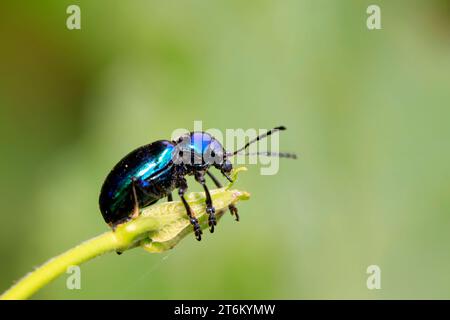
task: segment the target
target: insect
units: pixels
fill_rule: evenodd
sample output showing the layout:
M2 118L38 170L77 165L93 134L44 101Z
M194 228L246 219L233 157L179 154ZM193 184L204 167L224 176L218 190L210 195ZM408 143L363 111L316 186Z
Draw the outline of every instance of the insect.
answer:
M99 200L100 210L105 221L114 229L118 225L138 216L140 209L153 204L163 198L167 197L168 201L172 201L172 191L176 189L186 210L190 222L193 227L196 239L200 241L202 233L199 223L184 196L188 188L185 176L193 175L196 181L202 185L206 198L206 211L211 234L217 223L214 208L209 190L206 184L205 175L208 175L218 188L223 187L218 179L211 173L210 168L214 167L231 182L230 173L233 169L229 158L234 156L247 149L249 145L278 131L285 130L285 127L281 126L272 129L250 141L243 147L233 152L227 152L219 141L206 132L190 132L173 141L165 140L159 140L147 145L142 146L129 153L113 168L106 178L101 189ZM296 158L295 154L265 152L260 154L289 158ZM229 211L239 221L238 209L233 205L229 205Z

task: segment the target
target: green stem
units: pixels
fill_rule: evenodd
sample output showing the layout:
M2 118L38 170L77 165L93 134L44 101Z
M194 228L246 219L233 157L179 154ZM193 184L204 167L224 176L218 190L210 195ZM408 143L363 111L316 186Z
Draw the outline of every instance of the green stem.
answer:
M81 244L52 259L47 262L34 271L30 273L20 280L0 297L3 300L9 300L26 299L31 296L40 289L66 271L69 266L79 265L96 257L102 254L113 251L123 251L135 246L138 241L146 237L149 232L156 230L160 227L160 223L156 219L149 217L144 217L138 221L132 221L126 224L120 226L113 232L107 232L84 242Z
M79 265L100 255L112 251L121 252L139 246L150 252L161 252L171 249L184 237L193 231L183 204L177 200L147 207L142 210L140 216L126 223L120 224L115 231L106 232L79 245L50 260L34 271L28 274L2 295L0 299L25 299L31 296L40 289L66 271L70 266ZM224 209L240 200L247 200L251 194L244 191L230 190L231 184L226 187L210 191L216 210L217 220L223 215ZM205 193L190 193L187 197L189 204L196 214L202 228L208 228L208 224L205 205ZM236 178L238 173L246 170L245 166L234 170L232 174L233 182Z

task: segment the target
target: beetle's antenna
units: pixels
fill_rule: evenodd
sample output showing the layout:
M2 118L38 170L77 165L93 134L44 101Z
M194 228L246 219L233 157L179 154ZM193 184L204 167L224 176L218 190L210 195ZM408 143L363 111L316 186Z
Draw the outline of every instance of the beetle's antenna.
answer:
M279 153L278 152L262 151L264 152L259 152L240 154L235 154L238 155L251 156L255 155L259 155L272 157L287 158L293 159L297 159L297 155L294 153L287 153L283 152Z
M286 127L282 126L278 126L258 136L254 139L250 141L243 147L231 153L226 154L229 156L233 156L236 155L240 152L248 148L251 144L256 142L262 139L267 137L276 132L286 130Z

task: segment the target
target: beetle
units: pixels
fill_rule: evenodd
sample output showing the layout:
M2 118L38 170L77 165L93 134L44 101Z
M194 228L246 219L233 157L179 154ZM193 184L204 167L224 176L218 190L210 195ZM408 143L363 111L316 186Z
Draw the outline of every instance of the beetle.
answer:
M196 181L202 185L206 198L206 211L211 234L217 223L215 215L215 210L208 187L206 186L205 175L208 175L218 188L222 187L221 183L210 171L211 166L217 169L231 182L230 174L233 168L229 158L247 149L249 145L278 131L285 130L284 125L272 129L250 141L243 147L231 153L226 151L220 142L206 132L190 132L173 141L161 140L140 147L132 151L116 164L106 178L102 186L99 198L99 207L105 222L115 230L116 226L137 217L140 209L151 205L163 198L167 197L168 201L172 201L172 191L176 189L185 208L197 240L201 240L202 231L198 221L184 196L188 187L186 179L186 175L193 175ZM265 152L264 155L291 158L296 158L295 154ZM239 221L238 209L232 203L229 207L230 213Z

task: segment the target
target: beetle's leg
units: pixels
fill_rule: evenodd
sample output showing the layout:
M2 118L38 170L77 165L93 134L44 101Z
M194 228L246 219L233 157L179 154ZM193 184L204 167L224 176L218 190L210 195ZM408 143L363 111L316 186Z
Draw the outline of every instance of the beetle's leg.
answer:
M178 193L182 201L185 208L191 224L193 225L195 235L197 240L200 241L201 239L202 230L201 229L197 219L194 215L191 209L184 196L188 186L186 181L184 178L180 178L178 182Z
M170 202L174 201L173 200L173 197L171 192L170 192L167 197L167 201Z
M138 201L136 189L137 189L136 184L136 178L134 177L131 178L132 191L132 195L134 203L134 206L133 213L131 216L131 218L135 219L136 218L139 216L139 203Z
M234 204L230 204L228 207L231 214L235 216L235 220L238 221L239 221L238 209L236 208ZM206 172L211 179L218 188L222 188L222 184L220 182L208 169Z
M230 176L226 173L222 171L221 170L222 175L230 182L232 183L233 181Z
M213 233L214 231L214 227L217 223L215 215L215 209L213 206L211 196L207 186L206 185L205 181L204 174L203 172L197 172L196 171L195 176L196 181L200 183L203 187L205 192L206 198L206 211L209 217L208 220L208 224L210 228L210 232Z

